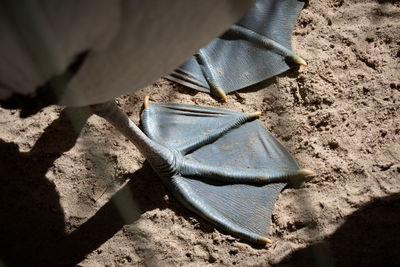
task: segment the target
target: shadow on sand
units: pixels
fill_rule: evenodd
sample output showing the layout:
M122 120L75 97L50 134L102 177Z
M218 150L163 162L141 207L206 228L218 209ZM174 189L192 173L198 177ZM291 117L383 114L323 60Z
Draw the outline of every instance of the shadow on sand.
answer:
M55 160L74 146L82 128L90 115L89 111L82 108L65 108L58 118L50 124L29 152L19 152L18 145L12 142L8 143L0 139L0 218L0 262L8 266L70 266L80 262L86 255L94 250L111 237L125 225L133 222L138 219L144 211L156 208L161 208L166 204L164 199L165 189L148 164L138 171L123 178L130 179L129 183L116 193L109 202L105 205L91 218L81 226L70 234L65 233L65 220L58 193L53 183L46 178L46 173L53 165ZM122 203L134 204L127 206Z
M371 201L350 215L348 217L345 223L331 236L325 240L300 250L296 251L284 259L278 266L397 266L400 261L400 192L393 195Z
M0 139L0 231L0 265L11 266L74 266L83 260L85 256L95 250L114 235L126 225L134 223L145 212L149 210L170 208L178 215L182 216L188 220L193 214L182 207L171 197L167 201L164 197L167 193L161 181L146 161L142 168L134 173L125 175L121 180L131 180L122 188L94 215L70 234L65 232L66 224L58 193L54 184L46 178L46 173L53 165L55 160L75 145L76 141L90 114L88 110L75 108L65 108L59 117L47 127L30 152L20 152L17 144L11 142L7 143ZM205 232L213 231L215 227L200 219L202 228Z

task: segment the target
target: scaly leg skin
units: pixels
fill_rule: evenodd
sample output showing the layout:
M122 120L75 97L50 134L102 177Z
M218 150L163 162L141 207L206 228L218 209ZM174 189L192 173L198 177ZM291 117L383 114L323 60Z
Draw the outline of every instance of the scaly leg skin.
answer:
M174 104L160 104L150 103L146 97L142 118L145 134L112 102L93 106L94 112L111 123L139 148L155 171L180 202L194 212L232 234L244 239L258 243L272 243L267 237L271 213L276 198L286 182L311 176L311 172L300 168L290 155L255 118L258 114L246 114L220 109Z

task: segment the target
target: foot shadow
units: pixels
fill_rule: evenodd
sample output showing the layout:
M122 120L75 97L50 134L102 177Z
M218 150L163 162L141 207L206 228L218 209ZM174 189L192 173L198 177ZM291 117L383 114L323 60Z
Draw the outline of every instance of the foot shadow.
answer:
M285 258L278 266L396 266L400 261L400 192L391 196L373 200L352 214L348 216L347 221L331 236L325 240L317 243L305 248L294 252Z

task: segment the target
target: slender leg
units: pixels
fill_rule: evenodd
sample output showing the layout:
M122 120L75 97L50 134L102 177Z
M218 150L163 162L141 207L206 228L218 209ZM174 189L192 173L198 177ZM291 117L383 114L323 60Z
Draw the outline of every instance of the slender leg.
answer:
M175 172L176 162L176 152L161 145L153 141L144 134L128 117L116 104L114 100L111 101L91 106L93 113L105 119L117 129L134 144L150 163L154 170L158 172L161 175L170 175Z

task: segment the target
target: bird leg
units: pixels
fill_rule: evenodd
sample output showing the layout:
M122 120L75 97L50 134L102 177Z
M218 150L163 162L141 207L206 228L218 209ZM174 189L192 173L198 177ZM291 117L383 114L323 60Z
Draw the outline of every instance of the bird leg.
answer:
M116 105L115 100L112 100L101 104L91 105L93 113L105 119L117 129L136 146L149 162L153 169L165 174L173 173L175 170L176 152L166 148L147 137L123 111Z
M180 202L197 214L235 235L254 242L263 243L270 242L266 237L270 214L273 208L275 199L286 182L307 178L312 174L309 170L300 169L292 157L260 123L255 119L260 113L246 114L232 111L177 104L160 104L150 103L146 97L142 119L145 135L113 101L91 106L94 113L104 118L134 143L166 185ZM225 205L230 202L236 203L238 207Z

